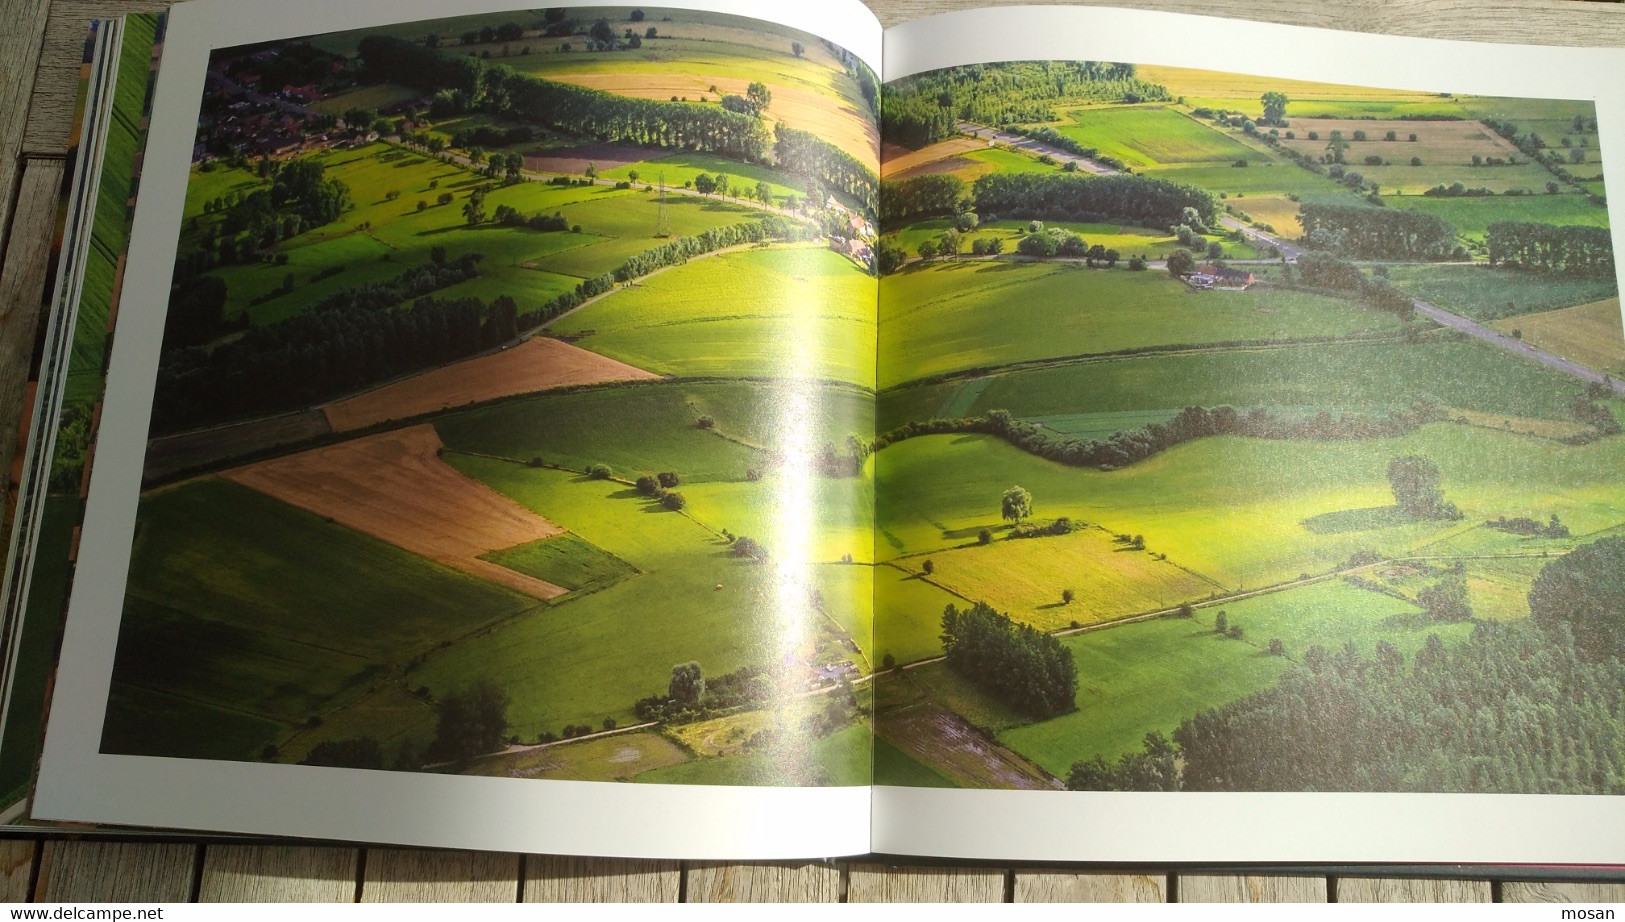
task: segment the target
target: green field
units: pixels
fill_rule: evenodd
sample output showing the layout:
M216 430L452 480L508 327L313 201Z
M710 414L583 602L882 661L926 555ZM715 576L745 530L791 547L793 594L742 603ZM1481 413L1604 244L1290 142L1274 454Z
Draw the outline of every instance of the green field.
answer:
M607 18L617 33L634 26L640 35L650 26L657 27L659 39L645 41L640 49L622 48L610 56L589 51L578 37L570 53L559 50L568 39L548 38L535 33L536 13L502 12L434 21L432 28L445 40L441 47L454 53L489 52L503 64L543 76L589 73L711 76L754 80L821 92L833 92L848 105L864 105L855 84L825 45L804 35L805 55L798 58L790 52L788 30L764 30L758 23L725 14L688 10L651 12L644 22L629 21L629 7L572 7L569 14L585 27L600 17ZM336 53L353 54L360 39L370 34L385 34L406 39L421 39L431 27L421 21L318 36L313 44ZM498 26L515 21L527 29L525 37L515 41L462 45L453 40L466 31Z
M546 778L591 781L626 781L640 773L683 763L691 757L656 731L640 731L480 759L463 769L462 774L526 778Z
M218 480L200 480L147 496L143 502L115 668L107 741L115 750L176 755L205 752L214 757L258 758L260 745L365 691L390 662L401 663L451 637L535 607L534 600L448 568L237 485ZM178 700L213 717L194 726L160 701Z
M1161 179L1189 183L1236 200L1228 204L1245 209L1248 197L1263 195L1297 195L1305 201L1341 204L1359 204L1364 200L1356 193L1334 180L1291 163L1253 164L1246 167L1199 165L1165 167L1146 171L1146 175Z
M1454 225L1460 235L1469 240L1482 241L1489 225L1502 221L1522 221L1563 225L1609 226L1607 210L1578 194L1505 196L1451 198L1445 197L1407 196L1389 199L1389 207L1433 214Z
M1048 173L1061 169L1062 160L1052 165L1043 163L1031 155L1015 150L1006 150L999 147L968 152L959 156L981 165L973 171L978 175L989 172L1005 174L1032 173Z
M769 185L776 204L786 196L804 197L806 184L797 182L796 178L767 167L734 161L696 152L683 152L600 171L599 178L630 182L630 172L638 172L637 186L658 185L662 178L668 188L685 187L701 174L723 174L729 177L732 196L753 195L757 184L763 182Z
M676 375L713 375L827 379L872 388L874 381L874 314L864 306L874 301L875 280L847 258L818 246L752 248L700 259L661 273L565 316L550 326L551 333L571 338L577 345L650 371Z
M937 770L915 759L883 738L877 738L873 740L874 782L878 784L917 787L954 788L958 786Z
M1392 643L1408 658L1434 633L1450 644L1467 638L1472 623L1433 623L1407 603L1336 580L1198 610L1194 619L1165 618L1064 637L1079 672L1078 710L1051 720L1008 729L998 735L999 741L1063 778L1073 763L1100 754L1111 760L1139 748L1145 734L1156 730L1170 736L1182 719L1266 689L1313 644L1334 652L1350 642L1369 657L1380 640ZM1221 637L1213 631L1213 615L1224 609L1229 624L1243 626L1243 640ZM1282 639L1286 657L1268 656L1270 638Z
M1398 331L1399 321L1346 300L1294 291L1194 291L1163 272L1087 269L1074 264L970 261L938 263L908 269L887 278L882 287L880 381L884 388L921 377L1019 362L1159 346ZM991 324L999 328L998 338L986 335Z
M324 98L312 104L311 109L322 114L340 117L347 111L354 108L377 110L419 98L425 94L406 86L386 83L359 87L353 90Z
M590 480L580 475L447 452L447 462L643 572L592 594L565 597L547 608L456 645L412 672L408 681L425 685L439 693L484 676L508 691L512 699L508 712L510 731L528 740L571 724L599 725L606 716L625 724L635 722L631 707L638 699L665 689L673 664L697 660L707 674L721 674L745 665L760 664L773 657L757 619L762 594L771 592L772 569L731 556L723 539L681 513L662 510L619 482Z
M1190 442L1118 471L1104 472L1067 467L1031 456L987 436L929 436L894 444L878 454L877 522L907 553L936 549L959 535L1001 526L999 497L1013 484L1030 490L1037 519L1064 515L1122 533L1143 534L1149 551L1158 552L1232 590L1254 588L1333 568L1362 547L1398 555L1498 515L1560 516L1579 533L1625 523L1625 501L1610 478L1625 451L1625 441L1616 437L1578 448L1476 427L1434 423L1402 438L1333 442L1215 437ZM1465 514L1463 522L1397 522L1377 514L1394 503L1384 471L1391 457L1421 453L1441 466L1445 493Z
M1055 630L1169 607L1183 601L1205 598L1220 587L1179 565L1177 559L1159 561L1146 552L1132 551L1113 541L1111 535L1097 528L1081 528L1066 536L1008 540L1006 527L990 528L998 538L988 545L936 551L894 562L899 566L917 570L928 558L935 568L930 580L962 598L987 602L1010 617L1043 630ZM1063 589L1072 589L1078 596L1069 605L1060 598ZM947 537L960 538L958 532L949 532Z
M1483 266L1440 265L1392 267L1389 271L1390 280L1407 293L1478 321L1491 322L1514 316L1538 313L1600 301L1618 295L1613 279L1588 279L1556 274L1539 274Z
M1088 147L1092 147L1137 169L1170 164L1246 160L1264 163L1274 160L1270 155L1238 142L1225 134L1171 107L1158 105L1075 109L1070 112L1072 123L1056 126L1060 133Z
M677 472L685 485L711 481L744 481L747 470L763 466L762 453L696 424L703 412L695 406L707 402L744 403L750 399L751 385L725 382L697 382L678 384L653 383L589 389L574 393L530 396L440 416L434 423L445 445L455 449L525 462L538 458L579 472L596 463L607 464L616 475L627 480L664 471ZM728 426L731 417L723 416L721 425Z
M441 246L452 258L467 253L482 253L479 277L436 293L441 297L476 297L488 301L505 294L516 298L521 312L534 309L576 286L582 278L613 271L629 257L664 243L654 235L659 207L654 195L606 187L560 187L538 182L492 187L485 200L487 214L506 204L528 215L560 213L583 233L535 231L492 224L468 225L461 208L473 187L490 182L462 168L377 142L349 151L334 150L313 155L327 166L327 176L348 184L355 206L336 221L281 242L273 252L287 255L285 266L267 262L227 265L212 271L227 283L226 318L247 311L254 323L267 323L296 314L340 290L388 280L429 261L430 249ZM204 229L223 220L218 214L203 214L203 202L235 192L245 194L263 185L251 172L216 163L208 173L193 169L182 250L193 247ZM667 201L671 232L679 237L752 220L763 212L742 204L672 195ZM264 293L279 292L287 276L294 278L293 290L255 303ZM455 196L450 205L437 204L444 192Z
M486 559L512 570L529 575L572 591L596 591L637 573L634 567L573 535L565 534L524 545L482 555Z
M941 619L944 608L950 604L963 607L967 600L957 596L933 582L921 578L917 570L906 566L878 566L874 570L875 644L879 660L890 654L900 664L941 655Z
M854 786L870 784L872 779L872 738L869 724L865 722L838 731L813 742L794 766L787 766L781 753L766 751L697 759L678 765L654 770L636 777L639 782L682 784L781 786L791 783L819 786ZM789 771L795 771L795 782L786 779Z
M1140 255L1150 259L1161 259L1179 247L1176 237L1163 231L1118 224L1046 221L1046 228L1063 229L1079 235L1091 246L1098 244L1106 248L1118 250L1123 261L1132 255ZM969 254L974 240L998 238L1004 240L1004 253L1013 255L1028 226L1028 221L1003 219L984 223L974 230L961 234L963 254ZM889 236L912 256L922 241L939 239L953 224L949 219L933 219L914 223ZM1252 248L1225 240L1221 243L1231 257L1250 258L1255 255Z
M963 387L981 390L963 411L971 416L1002 408L1021 418L1040 419L1055 415L1133 412L1174 412L1185 406L1273 407L1308 412L1381 412L1405 410L1420 399L1471 411L1557 421L1571 419L1570 404L1584 391L1580 382L1538 364L1476 342L1437 341L1414 344L1341 344L1204 350L1181 354L1125 357L994 374L982 379L902 388L885 392L879 403L878 429L886 431L912 419L930 418Z

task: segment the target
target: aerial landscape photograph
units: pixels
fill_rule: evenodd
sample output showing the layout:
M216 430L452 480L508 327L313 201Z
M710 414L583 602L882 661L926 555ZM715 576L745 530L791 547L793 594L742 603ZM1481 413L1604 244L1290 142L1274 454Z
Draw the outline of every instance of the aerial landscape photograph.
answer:
M872 469L878 80L867 64L824 39L762 22L702 12L623 7L546 9L425 22L216 50L208 63L156 386L140 510L101 750L111 753L539 778L708 784L847 785L870 783Z
M102 746L103 753L539 779L710 785L862 785L1070 791L1332 791L1623 794L1625 785L1625 346L1595 107L1591 103L1347 86L1120 62L1016 61L931 70L885 84L850 51L810 34L732 15L648 7L567 7L409 23L215 50L198 115ZM80 323L44 538L67 544L80 510L109 324Z
M1132 64L1058 61L961 66L890 81L884 88L876 486L876 645L886 671L878 679L874 770L878 784L1043 790L1625 793L1625 443L1620 420L1625 351L1594 108L1585 102L1393 91Z

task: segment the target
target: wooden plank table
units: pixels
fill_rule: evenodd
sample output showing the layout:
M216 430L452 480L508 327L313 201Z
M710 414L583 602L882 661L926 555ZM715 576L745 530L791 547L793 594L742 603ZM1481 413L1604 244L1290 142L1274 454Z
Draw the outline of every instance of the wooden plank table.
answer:
M614 860L555 856L281 844L224 844L12 838L0 840L0 901L695 901L1169 901L1194 902L1345 901L1625 901L1625 884L1302 875L1251 875L1064 868L892 867L875 862L731 863ZM164 0L0 0L0 205L0 471L10 465L28 349L50 268L47 262L85 28L92 18L161 8ZM1625 46L1625 4L1570 0L1350 0L1329 4L1284 0L1148 0L1141 7L1366 31L1492 41ZM939 12L1013 0L869 0L886 25Z

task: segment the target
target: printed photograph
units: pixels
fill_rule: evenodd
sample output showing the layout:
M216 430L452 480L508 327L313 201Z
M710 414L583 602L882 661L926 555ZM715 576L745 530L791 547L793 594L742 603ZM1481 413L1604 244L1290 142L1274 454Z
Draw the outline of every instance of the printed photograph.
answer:
M537 778L701 784L846 785L870 783L874 388L879 83L865 62L823 39L759 21L694 11L620 7L541 9L328 34L213 52L201 106L155 397L134 549L101 745L109 753Z
M1625 443L1621 421L1625 349L1594 107L1586 102L1395 91L1110 62L1015 62L929 71L884 87L876 490L876 624L881 663L874 749L876 783L935 787L1160 791L1313 791L1625 794Z

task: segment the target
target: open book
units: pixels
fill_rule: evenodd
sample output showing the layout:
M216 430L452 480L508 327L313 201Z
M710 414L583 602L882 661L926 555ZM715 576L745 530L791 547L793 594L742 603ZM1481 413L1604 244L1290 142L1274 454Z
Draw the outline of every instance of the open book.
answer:
M523 9L499 0L371 5L194 0L156 18L101 22L87 47L85 110L7 575L7 712L0 766L13 818L591 854L745 858L870 852L1042 860L1588 862L1625 861L1625 569L1625 348L1606 188L1625 142L1624 56L1618 51L1475 46L1106 9L1004 8L881 28L860 5L699 0L654 7Z

